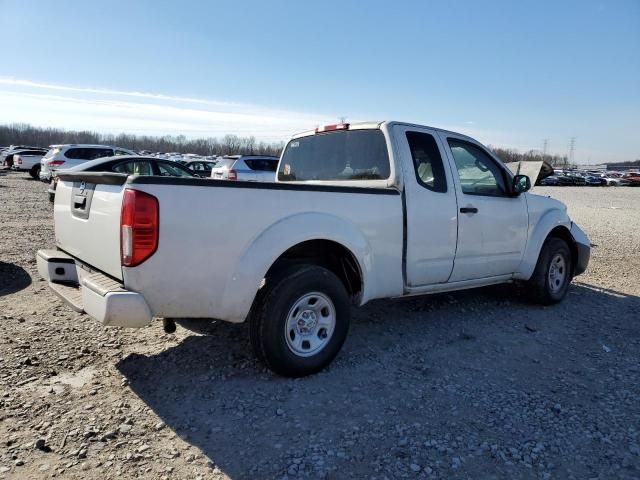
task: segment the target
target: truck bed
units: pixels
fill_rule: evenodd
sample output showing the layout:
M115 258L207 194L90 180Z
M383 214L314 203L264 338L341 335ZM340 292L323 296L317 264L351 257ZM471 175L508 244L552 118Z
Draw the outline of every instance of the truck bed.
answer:
M279 183L231 182L194 178L156 177L70 172L60 174L55 206L56 239L59 248L94 268L122 281L127 290L141 293L154 316L169 317L216 318L236 323L245 319L262 278L276 259L289 248L310 239L324 239L337 242L349 248L359 261L365 281L360 301L402 294L403 207L400 193L394 188L363 188L350 186ZM159 239L157 252L137 267L120 267L119 213L124 189L140 190L156 197L159 203ZM85 189L95 189L87 219L72 215L74 197L84 181Z

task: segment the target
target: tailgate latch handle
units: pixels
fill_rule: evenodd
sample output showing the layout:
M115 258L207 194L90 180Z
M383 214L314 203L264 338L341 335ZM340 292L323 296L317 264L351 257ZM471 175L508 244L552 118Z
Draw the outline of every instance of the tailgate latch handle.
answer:
M82 209L85 207L86 201L87 200L85 196L78 195L74 195L74 209Z

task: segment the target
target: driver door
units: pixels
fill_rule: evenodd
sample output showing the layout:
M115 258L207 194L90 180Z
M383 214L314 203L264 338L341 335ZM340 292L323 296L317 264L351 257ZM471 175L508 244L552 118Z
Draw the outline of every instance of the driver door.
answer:
M513 196L509 193L508 182L511 182L511 176L503 165L492 157L483 147L465 138L442 132L440 135L454 172L454 180L458 202L458 239L453 271L449 282L477 279L515 273L519 267L526 244L528 232L528 213L525 195Z

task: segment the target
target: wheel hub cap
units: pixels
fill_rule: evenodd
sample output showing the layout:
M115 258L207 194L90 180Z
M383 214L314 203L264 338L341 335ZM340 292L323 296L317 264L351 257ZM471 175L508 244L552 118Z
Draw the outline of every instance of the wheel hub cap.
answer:
M563 287L567 276L567 269L566 262L564 256L560 254L556 254L553 258L549 267L548 280L549 286L552 292L556 292L560 291Z
M316 327L317 323L317 315L314 311L310 310L305 310L299 316L296 327L297 332L302 335L310 335Z
M288 314L284 332L287 345L292 352L299 356L306 357L316 354L326 347L334 332L336 320L336 312L334 304L328 296L319 292L314 292L304 295L294 302Z

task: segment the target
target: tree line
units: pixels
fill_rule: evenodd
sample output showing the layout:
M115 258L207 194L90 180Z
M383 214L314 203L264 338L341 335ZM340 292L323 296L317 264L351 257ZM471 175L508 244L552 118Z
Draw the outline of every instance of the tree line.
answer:
M242 137L235 135L226 135L220 138L213 137L189 139L183 135L173 136L152 136L121 133L116 135L87 131L64 130L57 128L41 128L26 124L11 124L9 125L0 125L0 146L17 145L25 145L37 147L47 147L54 144L103 144L122 147L137 151L146 150L152 152L168 152L191 153L202 155L258 154L279 156L284 145L283 142L272 142L256 141L254 136Z
M577 166L570 163L567 156L545 154L542 152L535 150L529 150L528 152L522 153L515 149L510 149L492 146L489 146L493 153L506 163L522 161L545 161L554 167L561 168L569 168Z
M220 138L213 137L188 139L183 135L150 136L121 133L116 135L85 131L65 130L57 128L42 128L24 124L12 124L8 125L0 125L0 146L7 146L13 144L46 147L53 144L104 144L118 146L138 151L193 153L203 155L261 154L278 156L284 146L284 142L272 142L256 141L254 136L242 137L235 135L226 135ZM567 168L572 166L566 156L544 154L540 151L532 150L521 154L518 150L489 146L492 151L505 162L528 161L546 161L557 168Z

